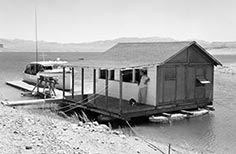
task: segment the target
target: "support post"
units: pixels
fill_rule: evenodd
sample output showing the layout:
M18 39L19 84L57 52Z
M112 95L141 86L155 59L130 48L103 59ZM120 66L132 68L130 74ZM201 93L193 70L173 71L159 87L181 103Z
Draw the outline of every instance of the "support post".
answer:
M84 68L81 68L81 91L82 101L84 98Z
M63 67L63 100L65 97L65 67Z
M74 99L74 67L72 67L72 99Z
M119 87L119 94L120 92L119 96L120 94L119 103L119 107L120 115L122 112L122 106L121 108L122 100L123 95L122 97L123 90L122 85L123 79L123 75L121 69L120 71L120 80L119 84L120 82Z
M171 144L168 144L168 154L171 154Z
M40 84L39 86L40 82L39 77L37 79L37 86L36 84L37 88L37 96L39 93L39 88Z
M105 96L106 108L108 108L108 70L105 70L105 79L106 77L105 81L106 79L105 84Z
M135 83L136 76L136 72L135 69L132 69L132 82Z
M93 72L93 89L94 99L94 103L96 103L96 98L95 100L96 96L96 69L94 69Z

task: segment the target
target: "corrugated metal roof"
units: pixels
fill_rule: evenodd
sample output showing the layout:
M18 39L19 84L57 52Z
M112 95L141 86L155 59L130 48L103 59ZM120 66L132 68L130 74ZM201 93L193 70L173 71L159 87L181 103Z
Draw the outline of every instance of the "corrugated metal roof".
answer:
M168 59L182 51L187 48L193 44L197 43L193 41L189 42L190 41L186 42L149 42L127 43L119 43L113 47L102 54L97 60L93 60L81 61L75 64L79 66L80 66L108 68L120 68L149 66L150 65L159 65L163 63ZM213 58L212 55L211 58Z

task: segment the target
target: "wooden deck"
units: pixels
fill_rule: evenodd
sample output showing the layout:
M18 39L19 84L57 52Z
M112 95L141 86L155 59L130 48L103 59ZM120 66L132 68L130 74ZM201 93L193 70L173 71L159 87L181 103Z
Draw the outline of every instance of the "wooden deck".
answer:
M71 99L71 97L66 97L67 100L73 103L74 103L80 108L84 109L101 114L124 120L128 120L132 118L143 116L150 116L154 114L159 114L167 112L167 113L175 111L179 111L185 109L191 109L200 107L204 107L208 104L204 103L200 104L196 104L195 102L180 104L166 104L155 106L157 107L144 104L137 104L132 106L128 101L124 100L122 100L121 107L119 107L119 100L118 98L108 97L107 102L106 104L106 97L102 95L97 96L95 103L91 95L85 95L84 99L85 98L88 97L88 98L87 102L81 102L82 97L77 95L74 99Z
M82 104L79 98L81 98L82 97L77 97L79 99L75 100L77 99L71 99L71 97L67 97L67 100L69 100L75 103L79 103L78 107L81 108L91 111L106 115L121 119L128 119L139 116L144 116L148 113L153 113L149 111L155 111L155 107L153 106L148 105L144 104L137 104L132 106L128 101L124 100L122 100L121 107L119 107L119 99L111 97L108 97L107 104L106 101L106 97L102 95L97 96L96 100L94 102L93 97L92 97L88 95L88 102L83 102Z
M207 105L206 103L200 104L193 101L173 104L165 104L156 106L152 106L144 104L137 104L132 106L127 100L122 100L121 105L119 107L120 101L118 98L110 97L108 96L106 102L106 96L102 95L96 95L96 99L92 96L91 91L92 90L84 92L83 99L87 100L85 101L81 102L82 98L81 93L76 93L73 98L71 92L65 92L65 99L63 99L63 91L61 90L55 89L56 97L52 99L43 99L29 100L15 101L1 102L4 104L10 106L31 105L35 105L53 103L58 103L65 100L70 101L73 105L72 104L73 109L75 106L79 108L84 109L101 114L124 120L128 120L132 118L143 116L148 116L161 113L168 112L176 111L186 109L190 109L199 107L203 107ZM6 84L28 91L33 91L31 90L35 87L22 81L10 81ZM43 88L39 88L39 92L43 93Z

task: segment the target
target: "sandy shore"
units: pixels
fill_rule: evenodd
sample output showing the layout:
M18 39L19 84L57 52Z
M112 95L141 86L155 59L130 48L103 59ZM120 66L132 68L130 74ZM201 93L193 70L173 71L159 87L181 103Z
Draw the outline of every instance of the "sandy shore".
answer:
M37 111L41 113L31 113L27 110L17 109L0 105L0 153L3 154L43 154L82 154L86 153L93 154L121 154L126 153L130 154L139 153L147 154L162 153L145 142L140 138L132 136L126 136L121 132L114 130L110 130L110 128L105 125L100 125L96 122L89 122L85 124L74 119L66 119L48 111ZM148 141L165 153L168 151L168 145L154 142ZM171 153L195 153L188 150L176 148L174 147Z

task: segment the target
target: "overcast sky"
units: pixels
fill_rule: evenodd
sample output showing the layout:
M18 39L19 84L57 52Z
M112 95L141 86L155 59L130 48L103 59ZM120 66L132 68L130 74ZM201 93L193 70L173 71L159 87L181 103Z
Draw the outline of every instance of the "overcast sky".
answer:
M200 39L208 41L231 41L236 40L236 1L232 0L0 0L0 38L2 38L34 40L35 36L34 29L34 9L37 5L38 23L38 39L41 40L57 42L87 42L99 40L113 39L120 37L148 37L152 36L169 37L179 40L196 39Z

